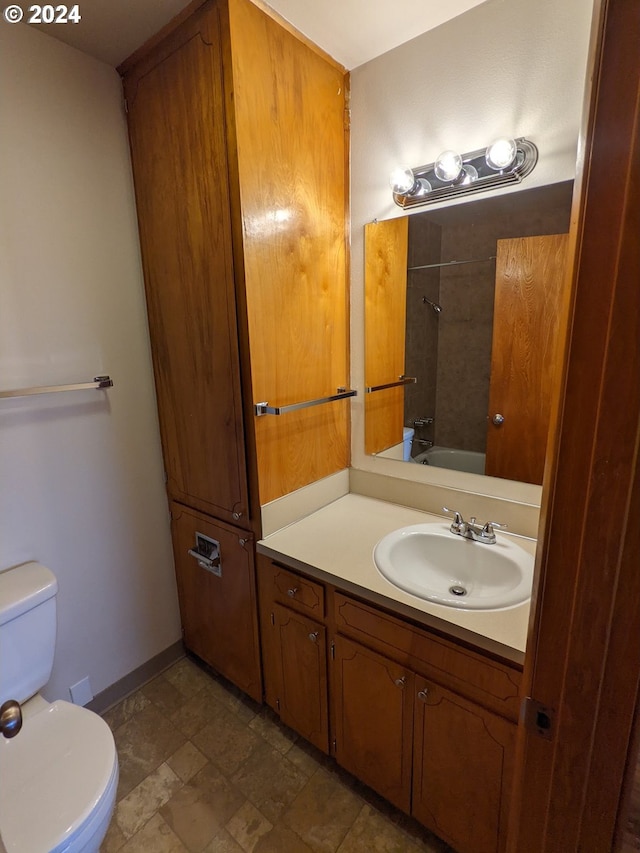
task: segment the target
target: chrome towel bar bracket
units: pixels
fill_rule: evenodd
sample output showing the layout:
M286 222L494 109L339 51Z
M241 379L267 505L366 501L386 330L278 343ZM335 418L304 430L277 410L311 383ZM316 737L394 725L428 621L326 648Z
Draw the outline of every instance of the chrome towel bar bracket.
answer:
M336 394L326 397L278 407L274 406L269 406L268 402L261 402L254 405L255 416L274 415L278 416L289 412L353 397L357 395L357 391L344 388L338 388Z
M105 389L113 386L113 380L107 375L95 377L92 382L49 386L38 386L14 390L0 391L0 398L6 398L26 396L49 393L54 393L90 389Z

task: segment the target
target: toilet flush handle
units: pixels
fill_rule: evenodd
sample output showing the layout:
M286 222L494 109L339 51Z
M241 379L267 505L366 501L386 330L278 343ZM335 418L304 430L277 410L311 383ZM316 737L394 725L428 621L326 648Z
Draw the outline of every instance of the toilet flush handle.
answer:
M18 734L22 726L22 715L19 703L15 700L7 700L0 707L0 732L5 738L9 739Z

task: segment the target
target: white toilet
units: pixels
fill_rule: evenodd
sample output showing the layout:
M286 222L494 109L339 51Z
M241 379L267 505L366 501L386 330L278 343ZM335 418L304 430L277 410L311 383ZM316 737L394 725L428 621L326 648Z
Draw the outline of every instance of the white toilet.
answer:
M95 713L65 701L46 702L38 693L50 678L55 650L57 581L52 572L40 563L30 562L0 573L0 704L12 698L22 705L23 724L19 733L10 739L0 738L0 835L8 853L97 853L107 830L114 808L118 779L118 763L114 740L108 725Z

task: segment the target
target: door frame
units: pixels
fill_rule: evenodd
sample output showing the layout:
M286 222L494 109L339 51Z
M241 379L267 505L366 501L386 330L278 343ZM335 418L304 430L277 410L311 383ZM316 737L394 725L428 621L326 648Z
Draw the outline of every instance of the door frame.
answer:
M508 848L513 853L550 853L554 851L602 851L614 849L640 680L640 470L637 451L640 441L640 59L640 4L635 0L599 0L595 3L591 77L580 143L569 256L574 258L567 308L569 316L561 388L553 416L544 484L540 531L524 679L525 690L547 712L551 726L545 738L523 724L519 726L514 799Z

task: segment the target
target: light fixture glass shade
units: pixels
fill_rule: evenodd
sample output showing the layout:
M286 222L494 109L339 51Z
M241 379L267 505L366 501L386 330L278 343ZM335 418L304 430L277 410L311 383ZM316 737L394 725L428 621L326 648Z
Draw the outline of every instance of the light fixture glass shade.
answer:
M463 185L467 185L472 183L477 180L479 176L478 171L473 165L469 164L463 166L463 179L459 182Z
M502 171L511 167L516 159L517 151L515 139L501 138L494 141L487 149L485 159L488 166L495 171Z
M400 195L404 195L408 194L415 188L416 182L414 174L410 166L402 165L393 170L389 178L389 183L393 192Z
M439 155L434 165L434 171L436 176L440 181L447 182L455 182L459 177L462 170L462 158L456 151L448 150Z

